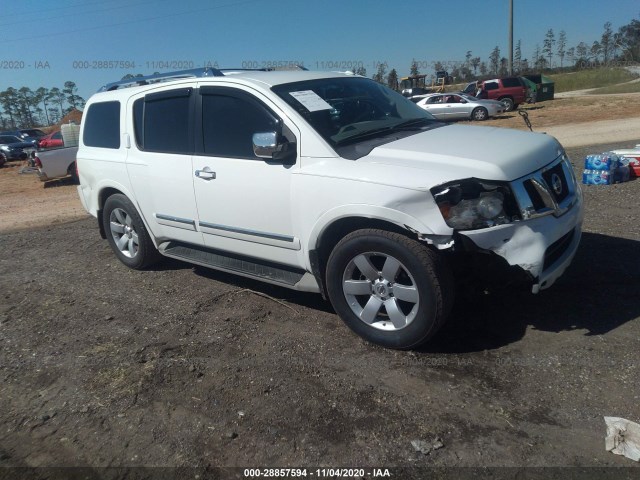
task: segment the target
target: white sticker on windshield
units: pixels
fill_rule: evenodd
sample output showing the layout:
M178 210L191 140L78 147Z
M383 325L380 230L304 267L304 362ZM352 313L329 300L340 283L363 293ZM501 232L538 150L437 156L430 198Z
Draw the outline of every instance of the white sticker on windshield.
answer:
M305 108L311 112L332 109L333 107L325 101L312 90L302 91L290 92L290 95L300 102Z

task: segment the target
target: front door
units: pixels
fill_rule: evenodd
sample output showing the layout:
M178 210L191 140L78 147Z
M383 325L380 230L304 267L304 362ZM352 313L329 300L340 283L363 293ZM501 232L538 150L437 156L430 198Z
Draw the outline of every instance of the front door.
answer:
M275 262L299 266L300 239L295 234L292 222L291 189L292 175L298 168L296 161L283 162L260 159L253 154L253 133L279 131L290 141L295 142L296 137L290 128L286 126L274 105L267 105L268 99L258 98L257 93L237 88L202 86L199 90L198 107L196 117L202 126L197 127L196 154L193 158L194 188L199 216L198 225L207 246L233 253L270 259Z

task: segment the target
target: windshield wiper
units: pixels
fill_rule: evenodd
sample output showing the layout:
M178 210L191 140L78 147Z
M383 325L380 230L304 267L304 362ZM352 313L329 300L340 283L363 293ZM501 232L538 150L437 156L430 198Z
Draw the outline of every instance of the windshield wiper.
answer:
M414 119L403 122L392 127L393 130L402 130L419 129L417 126L426 122L432 122L432 119L426 118L417 118L419 119Z
M427 122L434 122L428 118L420 118L418 119L411 119L392 126L387 126L358 133L338 141L335 145L343 145L352 141L375 135L382 133L388 134L397 131L420 130L422 126L418 127L418 125Z

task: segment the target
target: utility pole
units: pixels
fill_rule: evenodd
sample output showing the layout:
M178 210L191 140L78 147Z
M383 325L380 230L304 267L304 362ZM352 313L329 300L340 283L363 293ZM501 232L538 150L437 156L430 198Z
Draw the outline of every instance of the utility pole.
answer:
M509 0L509 46L508 51L509 49L509 58L508 65L509 75L513 75L513 0Z

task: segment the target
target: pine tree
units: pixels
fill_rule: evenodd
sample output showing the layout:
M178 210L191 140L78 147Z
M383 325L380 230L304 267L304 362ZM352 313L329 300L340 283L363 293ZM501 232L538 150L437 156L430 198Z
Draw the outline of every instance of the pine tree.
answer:
M563 63L566 53L566 33L563 29L559 35L557 43L557 53L560 59L560 65L561 69L563 67Z

